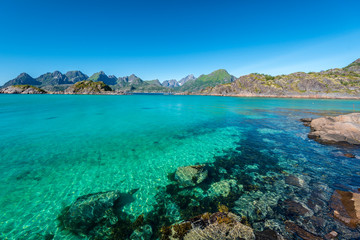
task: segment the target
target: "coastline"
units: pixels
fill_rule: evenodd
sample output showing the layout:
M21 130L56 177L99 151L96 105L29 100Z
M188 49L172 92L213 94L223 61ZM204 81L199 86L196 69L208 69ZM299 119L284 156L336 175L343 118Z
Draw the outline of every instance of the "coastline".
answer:
M339 96L313 95L272 95L250 94L252 93L246 94L212 94L190 93L151 93L153 92L145 93L123 93L115 92L105 93L107 92L99 93L72 93L54 92L42 93L44 94L36 93L0 93L1 94L17 94L24 95L35 94L44 95L42 94L49 95L163 95L167 96L171 95L184 96L208 96L229 97L233 97L256 98L287 98L294 99L292 98L299 99L329 99L350 100L360 100L360 95L359 97L345 96Z

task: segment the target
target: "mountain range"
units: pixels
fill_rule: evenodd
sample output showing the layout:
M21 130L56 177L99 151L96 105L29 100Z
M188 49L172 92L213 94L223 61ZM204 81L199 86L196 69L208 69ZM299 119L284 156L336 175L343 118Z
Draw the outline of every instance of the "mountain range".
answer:
M70 71L64 74L58 71L46 73L36 78L31 77L28 73L22 73L14 79L7 82L2 86L3 88L16 85L29 85L36 86L48 91L63 91L75 83L86 80L97 82L102 82L110 86L114 90L147 92L145 91L158 92L168 92L175 88L179 87L188 81L192 81L196 79L192 74L180 80L179 82L175 80L167 80L162 83L158 80L145 81L133 74L129 76L121 77L117 77L113 75L107 75L102 71L93 74L90 77L80 71Z
M174 79L166 80L161 83L158 79L146 81L133 74L129 76L121 77L117 77L113 75L107 75L102 71L89 76L79 71L70 71L64 74L58 71L51 73L46 73L34 79L26 73L22 73L16 78L5 83L3 88L16 85L30 85L38 87L49 92L63 92L68 88L76 83L87 80L94 82L102 82L110 87L112 91L123 92L170 92L188 94L217 95L254 96L303 96L316 95L336 97L343 96L360 97L360 58L343 68L336 68L319 72L310 72L308 73L300 72L284 75L273 76L256 73L250 74L237 78L229 74L226 70L222 69L217 70L209 74L204 74L196 78L191 74L178 81Z

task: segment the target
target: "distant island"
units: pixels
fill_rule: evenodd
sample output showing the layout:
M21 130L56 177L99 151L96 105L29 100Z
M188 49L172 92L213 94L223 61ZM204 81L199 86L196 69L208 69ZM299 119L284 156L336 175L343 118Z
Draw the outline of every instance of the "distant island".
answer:
M254 73L237 78L223 69L217 70L209 74L204 74L196 78L195 76L191 74L178 81L174 79L166 80L161 83L158 79L146 81L134 75L122 77L117 77L113 75L107 75L102 71L94 74L90 77L80 71L70 71L64 74L58 71L51 73L46 73L36 78L31 77L28 73L22 73L16 78L5 83L0 89L0 93L19 94L38 94L42 93L59 94L117 94L150 93L160 93L189 95L244 96L271 97L298 97L331 98L360 98L360 58L343 68L336 68L318 72L298 72L286 75L273 76L265 74Z

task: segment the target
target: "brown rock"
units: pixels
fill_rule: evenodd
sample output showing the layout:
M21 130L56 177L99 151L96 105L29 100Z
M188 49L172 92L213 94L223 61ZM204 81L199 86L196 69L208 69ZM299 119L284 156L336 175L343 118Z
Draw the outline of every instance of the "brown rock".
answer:
M333 194L331 198L331 203L330 205L333 210L333 215L335 219L337 219L345 224L350 227L355 228L360 222L360 194L351 192L336 190Z
M296 216L312 216L313 214L313 212L304 204L291 200L285 200L284 202L287 214L289 215Z
M169 227L163 227L161 231L162 235L162 239L166 239L175 240L179 239L186 240L195 240L222 239L227 240L234 239L255 240L255 236L252 228L241 223L241 218L236 215L229 212L219 212L212 214L206 213L179 224L175 224Z
M334 239L338 236L338 233L334 231L331 231L331 232L325 235L325 239L329 240Z
M353 154L349 153L345 153L344 156L350 158L354 158L357 157Z
M285 179L285 183L289 185L300 187L303 187L304 183L305 182L301 179L299 179L299 178L292 175L288 175L290 176L286 176Z
M260 232L256 232L255 234L256 240L283 240L283 237L279 234L273 230L269 229L266 229Z
M311 118L303 118L299 120L304 123L302 124L305 126L310 126L310 124L313 119Z
M303 229L294 223L290 221L285 221L285 227L288 232L291 233L297 234L300 237L305 240L322 240L322 238L311 233Z
M350 113L352 114L341 115L334 117L324 117L315 119L310 122L311 131L308 135L308 137L317 141L324 144L344 144L360 145L360 113Z

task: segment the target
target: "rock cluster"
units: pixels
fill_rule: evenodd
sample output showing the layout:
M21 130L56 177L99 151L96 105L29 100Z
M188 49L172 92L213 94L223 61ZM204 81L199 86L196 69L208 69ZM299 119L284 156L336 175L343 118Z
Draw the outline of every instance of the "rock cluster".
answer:
M334 117L324 117L313 119L310 123L311 132L308 135L308 137L317 141L324 144L343 144L360 145L360 113L350 113L352 114L341 115Z
M48 93L44 90L30 85L13 85L15 86L11 86L0 89L0 93L7 94L43 94Z
M199 240L216 239L226 239L230 240L234 239L255 240L255 235L251 227L245 225L241 223L241 218L234 214L230 212L217 212L213 214L207 213L188 220L179 224L175 224L169 227L164 227L162 230L162 239L176 240L179 239L190 240L195 239Z

